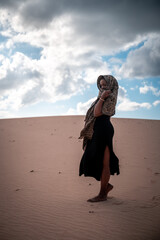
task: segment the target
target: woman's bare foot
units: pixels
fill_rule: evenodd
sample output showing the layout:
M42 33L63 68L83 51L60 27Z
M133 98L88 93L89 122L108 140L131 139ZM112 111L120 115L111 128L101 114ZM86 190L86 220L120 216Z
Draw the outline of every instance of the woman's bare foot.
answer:
M101 196L99 195L95 197L87 200L89 202L93 202L106 201L107 200L107 196Z
M89 202L93 202L106 201L107 200L107 196L110 190L111 191L113 189L113 185L112 185L109 183L108 182L107 188L105 194L100 194L97 196L93 198L86 200Z
M111 191L113 188L113 184L112 186L109 182L107 186L107 196L110 190Z

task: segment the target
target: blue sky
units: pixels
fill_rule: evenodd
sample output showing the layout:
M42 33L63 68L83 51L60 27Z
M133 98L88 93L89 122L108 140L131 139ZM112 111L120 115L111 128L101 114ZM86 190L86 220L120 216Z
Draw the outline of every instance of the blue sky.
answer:
M160 119L160 27L158 23L160 4L155 1L146 1L144 6L143 1L138 2L121 0L119 1L81 1L81 4L77 1L68 0L67 5L65 0L55 1L48 0L46 1L38 0L34 2L30 0L22 1L20 0L12 1L7 0L0 2L0 118L8 118L65 115L84 115L91 104L94 101L98 94L96 83L98 76L110 74L117 78L119 85L119 91L115 117L122 118Z

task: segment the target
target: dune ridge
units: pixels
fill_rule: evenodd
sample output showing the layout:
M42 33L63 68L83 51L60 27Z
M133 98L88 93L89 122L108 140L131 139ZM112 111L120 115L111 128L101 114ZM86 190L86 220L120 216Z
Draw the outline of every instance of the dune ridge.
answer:
M158 240L160 236L159 224L160 220L160 165L159 161L160 157L159 145L160 141L160 120L130 119L111 118L115 130L114 141L114 150L120 161L120 175L111 176L110 182L114 185L114 189L110 193L107 201L96 203L88 203L87 199L97 194L99 189L99 182L92 178L88 177L78 176L79 165L82 154L82 140L78 139L80 130L82 129L84 122L84 116L56 116L52 117L21 118L13 119L0 119L0 126L0 223L0 240L45 240L61 240L65 239L87 240L106 239L115 240L119 239L128 240Z

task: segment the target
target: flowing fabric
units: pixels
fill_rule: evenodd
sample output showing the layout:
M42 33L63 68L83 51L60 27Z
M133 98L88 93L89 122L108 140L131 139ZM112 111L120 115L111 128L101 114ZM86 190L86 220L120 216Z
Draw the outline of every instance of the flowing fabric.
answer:
M115 107L117 102L118 88L119 88L117 80L111 75L100 75L97 80L97 86L99 90L99 93L97 99L93 102L91 106L88 110L86 114L84 127L81 132L80 135L79 139L83 139L83 150L86 145L88 140L91 139L92 139L93 133L93 128L96 118L95 116L94 118L94 108L100 97L102 93L102 90L100 86L100 82L102 78L103 77L107 84L107 90L110 90L111 92L110 94L105 100L102 107L102 113L103 115L112 116L115 114Z
M119 167L119 160L115 154L113 150L113 144L112 142L114 134L114 129L112 124L109 118L115 114L115 108L117 100L118 88L118 82L113 76L109 75L100 75L97 80L97 85L99 90L99 94L96 100L92 104L88 110L85 119L85 123L84 127L81 132L79 138L83 139L83 149L85 149L80 163L79 170L79 177L81 175L94 177L96 180L100 181L102 173L103 168L103 164L104 152L107 145L109 147L110 155L109 168L110 166L110 174L113 175L116 173L117 175L120 174ZM107 90L111 91L110 95L108 96L102 106L102 115L98 117L94 117L94 108L96 104L101 96L102 90L100 86L100 82L102 78L106 80L107 86Z
M97 181L100 181L102 173L103 168L103 164L104 152L107 145L109 147L110 155L109 168L110 166L110 174L113 175L116 173L117 175L120 174L119 167L119 160L115 154L113 150L113 145L112 141L114 133L114 129L113 126L110 121L110 117L106 115L103 115L96 118L94 126L94 132L92 138L93 139L88 140L85 151L84 152L80 163L79 170L79 175L80 177L83 173L85 177L86 176L94 177Z

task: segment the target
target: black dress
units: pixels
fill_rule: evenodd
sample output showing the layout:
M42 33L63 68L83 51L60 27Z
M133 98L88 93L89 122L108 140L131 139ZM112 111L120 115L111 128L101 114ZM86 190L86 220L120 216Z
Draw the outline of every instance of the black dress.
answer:
M113 146L112 141L114 133L114 129L113 126L110 121L110 117L105 115L100 115L102 116L97 117L95 121L94 128L94 132L91 140L88 140L86 148L84 152L80 163L79 172L79 176L82 176L81 175L94 177L96 180L100 181L103 167L103 161L104 153L106 146L108 146L110 151L110 174L113 175L116 173L117 175L120 173L119 168L119 160L113 151Z

